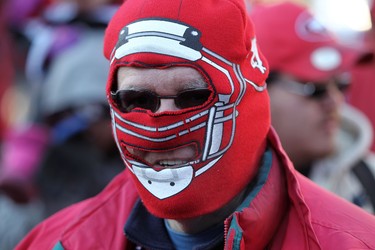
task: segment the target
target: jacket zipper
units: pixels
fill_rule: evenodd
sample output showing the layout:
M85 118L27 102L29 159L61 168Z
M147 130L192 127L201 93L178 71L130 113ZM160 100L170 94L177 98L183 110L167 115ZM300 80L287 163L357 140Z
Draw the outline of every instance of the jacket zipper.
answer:
M232 218L232 214L231 216L227 218L224 222L224 250L227 249L227 239L229 228L229 220L230 222Z

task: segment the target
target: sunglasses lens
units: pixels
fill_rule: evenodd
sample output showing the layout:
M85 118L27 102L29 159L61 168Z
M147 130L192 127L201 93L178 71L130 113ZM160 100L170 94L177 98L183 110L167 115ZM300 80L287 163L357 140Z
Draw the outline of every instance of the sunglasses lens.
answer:
M207 89L193 89L191 90L187 90L182 92L178 94L177 98L175 99L175 103L177 107L182 109L185 108L193 107L198 106L203 104L207 101L211 94L211 91Z
M350 85L351 84L345 83L337 83L336 86L337 87L339 91L343 92L347 91Z
M127 90L122 90L117 92L115 100L117 107L123 112L129 112L134 109L136 108L140 108L150 110L154 113L158 108L158 98L152 93L147 91Z
M140 108L150 110L151 112L155 112L158 110L160 103L160 99L174 99L176 107L180 108L180 109L198 106L206 102L211 94L211 91L207 89L193 89L181 92L176 96L159 96L152 92L148 91L126 90L121 90L112 95L113 100L120 111L126 113L131 111L136 108Z
M315 85L314 93L313 91L310 96L310 97L316 99L320 99L326 95L327 90L326 86L321 86Z
M314 84L315 89L314 90L310 95L311 99L312 98L320 99L326 95L329 87L330 86L326 85ZM336 82L334 85L336 89L343 93L344 92L348 89L349 85L350 84Z

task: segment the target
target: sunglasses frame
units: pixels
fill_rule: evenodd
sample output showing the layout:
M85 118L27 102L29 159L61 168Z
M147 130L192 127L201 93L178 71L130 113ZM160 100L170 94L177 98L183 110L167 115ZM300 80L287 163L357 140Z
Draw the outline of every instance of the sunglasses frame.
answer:
M305 82L301 82L293 80L278 80L278 82L285 86L287 91L291 93L313 99L317 99L318 100L322 98L327 95L328 87L333 84L339 92L344 92L350 85L351 84L347 82L343 82L335 80L329 81L331 82L327 84L323 83Z
M181 109L192 107L199 106L206 102L210 97L212 95L213 91L207 88L192 88L190 89L186 89L179 92L175 95L159 95L156 93L152 91L148 90L135 90L131 89L127 90L118 90L115 92L111 91L111 96L112 100L115 105L121 112L128 113L132 110L137 108L141 108L149 110L154 113L160 108L161 100L162 99L174 99L175 106ZM149 98L150 97L154 98L154 103L156 103L155 107L151 109L149 109L141 107L135 107L128 110L130 108L121 107L120 100L121 96L127 95L125 94L127 93L147 93ZM207 94L207 99L202 103L197 105L185 107L186 106L181 105L181 101L178 101L181 96L182 95L191 92L200 92L206 91L208 95Z

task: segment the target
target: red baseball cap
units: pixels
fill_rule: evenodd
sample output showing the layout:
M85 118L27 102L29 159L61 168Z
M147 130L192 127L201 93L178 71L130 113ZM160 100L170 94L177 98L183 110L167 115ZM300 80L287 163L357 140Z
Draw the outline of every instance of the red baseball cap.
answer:
M274 4L254 6L250 13L255 26L258 44L269 63L270 70L284 73L292 75L297 78L306 81L323 81L328 79L335 75L348 71L352 66L362 58L363 53L347 47L342 46L328 30L313 17L306 7L288 2Z

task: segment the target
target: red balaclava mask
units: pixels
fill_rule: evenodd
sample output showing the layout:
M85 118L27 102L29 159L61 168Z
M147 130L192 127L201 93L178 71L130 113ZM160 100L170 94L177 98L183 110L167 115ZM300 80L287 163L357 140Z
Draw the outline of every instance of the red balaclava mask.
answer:
M270 126L269 100L265 82L268 72L267 62L258 49L252 24L247 15L244 3L240 0L212 0L208 1L192 0L187 1L153 0L126 0L110 23L106 31L104 52L111 63L110 73L107 86L107 94L111 108L114 136L123 159L132 176L141 198L148 210L156 216L171 219L186 219L211 213L220 208L230 201L245 188L257 173L261 158L266 146L266 136ZM140 110L123 113L116 106L111 98L111 92L116 90L117 71L121 67L165 68L178 66L192 67L200 72L213 94L204 104L196 107L156 114L148 110ZM157 169L130 153L126 147L154 152L176 149L188 145L193 145L196 150L196 157L193 161L174 168Z

